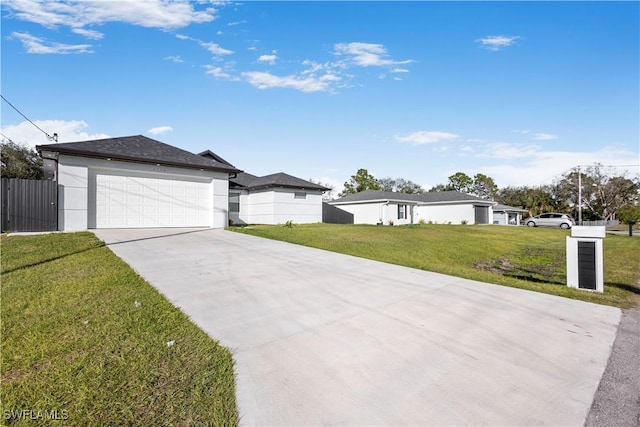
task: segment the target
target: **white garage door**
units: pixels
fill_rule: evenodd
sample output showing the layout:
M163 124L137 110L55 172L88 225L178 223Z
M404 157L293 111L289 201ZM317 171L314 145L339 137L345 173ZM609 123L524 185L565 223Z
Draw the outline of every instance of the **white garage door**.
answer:
M210 183L185 180L148 177L126 176L103 174L96 174L96 228L134 228L157 227L209 227L212 223L212 191Z

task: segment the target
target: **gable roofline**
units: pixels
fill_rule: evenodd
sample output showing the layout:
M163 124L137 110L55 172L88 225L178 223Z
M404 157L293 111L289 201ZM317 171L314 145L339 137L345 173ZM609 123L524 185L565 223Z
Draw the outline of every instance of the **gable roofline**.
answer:
M236 167L235 166L220 156L210 150L206 150L197 154L200 156L204 156L202 157L210 158L221 163L223 163L228 165L232 167Z
M431 192L412 194L393 192L374 190L368 190L348 195L336 200L328 202L333 205L359 204L368 203L385 203L398 202L410 204L415 204L420 206L427 205L458 204L470 204L491 206L497 204L496 202L484 199L468 194L455 191L435 192Z
M494 211L515 212L529 212L527 209L519 208L501 204L496 204L493 208Z
M304 180L282 172L272 174L260 177L245 173L238 174L237 178L232 180L234 187L244 189L248 191L254 191L272 188L282 188L297 189L311 191L319 191L323 192L329 190L329 188Z
M38 152L48 151L66 155L150 164L156 164L191 169L205 170L230 173L236 173L241 171L230 165L213 159L194 154L187 151L141 135L120 137L64 143L40 145L36 146Z

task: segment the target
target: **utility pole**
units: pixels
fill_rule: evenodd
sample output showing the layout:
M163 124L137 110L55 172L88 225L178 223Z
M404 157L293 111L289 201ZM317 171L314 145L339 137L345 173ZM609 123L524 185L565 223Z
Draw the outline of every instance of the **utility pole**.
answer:
M582 184L581 171L580 166L577 167L578 173L578 224L582 226Z

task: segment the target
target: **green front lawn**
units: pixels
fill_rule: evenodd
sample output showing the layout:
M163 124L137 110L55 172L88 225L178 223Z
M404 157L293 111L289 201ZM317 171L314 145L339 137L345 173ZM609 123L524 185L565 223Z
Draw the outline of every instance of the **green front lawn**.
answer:
M555 229L497 226L440 225L382 226L317 224L306 225L230 227L234 231L328 250L391 263L485 282L509 286L626 308L636 305L640 294L640 237L608 236L604 239L605 290L603 294L568 288L566 284L565 238L570 235L570 231Z
M30 236L2 236L1 345L1 383L2 421L7 424L30 425L206 425L236 425L238 421L235 398L232 354L209 337L90 233L73 233Z

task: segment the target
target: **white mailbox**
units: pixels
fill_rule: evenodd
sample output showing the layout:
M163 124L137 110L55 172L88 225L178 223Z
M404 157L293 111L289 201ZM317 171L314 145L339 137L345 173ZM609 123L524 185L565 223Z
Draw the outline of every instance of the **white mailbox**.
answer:
M604 226L573 226L571 236L566 238L566 255L567 283L569 287L599 292L604 292L603 269L603 240L607 234Z

